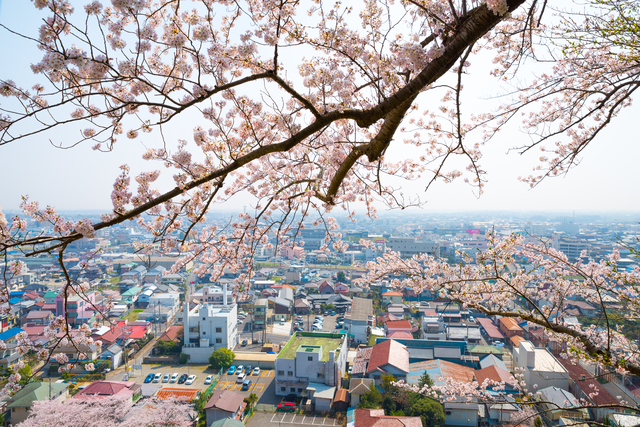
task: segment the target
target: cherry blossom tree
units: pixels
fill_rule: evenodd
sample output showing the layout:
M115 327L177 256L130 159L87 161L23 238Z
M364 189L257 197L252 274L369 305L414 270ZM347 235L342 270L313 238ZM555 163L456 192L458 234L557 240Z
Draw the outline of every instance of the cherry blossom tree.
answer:
M173 178L173 188L155 189L161 171L153 167L133 173L126 163L119 168L111 196L113 209L103 214L100 222L72 221L24 196L21 215L7 219L0 211L0 253L4 264L0 303L8 311L7 283L25 267L7 255L15 249L29 256L56 253L66 281L62 296L86 296L88 285L72 279L62 260L68 244L125 221L135 221L154 235L154 241L139 244L136 249L144 254L156 250L181 256L174 270L197 258L196 273L218 277L227 269L241 273L239 283L251 279L251 257L258 246L301 244L297 232L314 213L327 229L335 250L344 249L335 220L328 216L337 205L353 216L355 204L362 203L373 218L380 203L395 209L420 204L420 199L404 195L390 177L424 181L426 188L436 182L464 179L481 193L486 181L481 161L483 148L507 122L524 113L523 127L533 138L521 151L540 147L547 152L532 175L523 179L534 186L540 179L567 171L585 148L630 100L637 86L638 6L632 0L591 0L580 15L563 14L544 24L558 0L433 0L365 1L357 6L323 1L193 1L113 0L106 6L95 0L79 8L65 0L34 0L35 7L49 12L34 42L42 51L42 59L31 67L38 82L29 89L3 75L0 81L0 146L63 130L78 137L54 142L64 148L89 143L96 151L118 151L119 141L151 135L156 139L143 158L164 167ZM539 289L553 305L526 312L506 310L508 296L533 300L525 283L529 276L506 276L503 270L487 270L492 263L501 268L518 245L509 244L509 250L487 252L476 266L452 267L426 259L415 260L416 287L427 287L470 306L481 307L479 294L495 294L485 312L523 317L569 337L577 350L617 367L636 363L616 352L621 338L611 330L604 344L594 332L573 330L548 319L564 298ZM472 113L463 109L463 84L473 71L470 60L478 55L494 55L494 77L505 80L521 75L525 62L538 59L553 66L549 72L513 88L513 94L497 112ZM93 345L88 325L75 332L61 316L45 330L54 343L41 348L20 335L20 351L33 351L47 361L56 345ZM223 228L205 224L208 210L246 193L254 198L253 210ZM581 292L562 280L563 268L572 269L565 259L543 279L555 284L551 289ZM617 274L596 265L576 268L598 275L596 290L605 287ZM390 256L371 272L379 277L409 261ZM173 138L170 131L181 130L183 117L199 119L189 138ZM532 256L542 268L559 254L527 248L523 256ZM46 224L53 232L33 236L27 229L27 218ZM409 147L410 156L399 160L391 147ZM455 169L455 157L469 164L463 171ZM509 287L494 290L493 279L502 285L509 279ZM15 389L18 378L5 386L5 392Z
M84 427L95 426L98 420L100 425L108 427L115 426L122 427L129 426L162 427L191 426L197 414L189 404L172 400L145 399L135 405L130 399L110 396L85 399L70 398L64 401L54 400L35 401L27 419L17 425L23 427L33 427L58 425L62 427Z

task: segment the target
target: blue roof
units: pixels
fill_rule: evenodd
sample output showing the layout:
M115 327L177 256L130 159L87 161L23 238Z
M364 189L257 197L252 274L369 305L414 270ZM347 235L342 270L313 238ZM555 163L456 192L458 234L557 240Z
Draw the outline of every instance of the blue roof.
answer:
M8 294L11 296L21 296L25 294L25 291L12 291Z
M14 337L20 333L21 332L23 332L23 329L15 327L1 333L0 334L0 340L5 341L10 339Z
M22 301L22 299L17 297L14 297L8 300L10 301L7 301L11 304L16 304Z

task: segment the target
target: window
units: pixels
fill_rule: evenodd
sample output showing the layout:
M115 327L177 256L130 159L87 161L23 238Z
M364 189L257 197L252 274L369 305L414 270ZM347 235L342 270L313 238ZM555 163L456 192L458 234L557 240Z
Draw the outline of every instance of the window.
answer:
M302 388L298 388L298 393L300 393L305 389Z
M293 394L294 393L296 392L296 388L295 387L291 387L290 390Z
M324 378L324 374L322 373L318 373L317 376L317 378Z
M313 361L313 357L312 356L308 356L308 361Z
M281 387L281 391L284 392L286 392L286 387Z
M206 335L206 331L203 331L203 335Z
M222 343L222 339L220 338L216 338L216 343Z
M278 371L278 375L284 375L284 371L280 370Z
M221 333L222 332L222 328L216 328L216 333Z
M202 320L205 321L206 319L207 318L203 317Z

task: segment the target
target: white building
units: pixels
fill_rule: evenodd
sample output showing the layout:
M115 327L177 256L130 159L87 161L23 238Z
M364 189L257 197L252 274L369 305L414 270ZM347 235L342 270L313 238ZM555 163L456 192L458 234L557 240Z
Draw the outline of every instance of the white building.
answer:
M517 347L513 351L514 365L523 370L527 390L533 392L535 384L538 390L550 387L555 387L565 390L569 390L569 373L546 348L537 348L529 341L521 341Z
M304 332L296 332L276 358L275 395L300 394L314 383L319 383L331 387L340 386L340 381L346 370L346 364L348 351L346 334L339 334Z
M223 295L224 291L221 287L212 285L210 286L206 286L201 289L197 291L192 295L191 300L196 300L201 303L205 303L217 305L222 305L224 301ZM227 301L232 303L234 302L232 290L226 290Z
M354 297L352 303L350 311L345 314L344 326L350 335L352 335L355 343L366 343L368 339L368 332L373 322L374 314L372 300L362 298Z
M408 258L414 255L427 254L434 256L440 256L440 243L433 241L424 241L426 242L417 241L413 238L391 237L386 241L387 248L396 252L400 252L402 257Z
M188 357L190 363L208 363L208 358L214 350L221 348L233 349L237 344L238 340L237 321L237 304L228 305L225 297L222 305L214 305L206 303L199 304L192 310L187 312L189 304L184 304L185 334L185 343L182 350Z

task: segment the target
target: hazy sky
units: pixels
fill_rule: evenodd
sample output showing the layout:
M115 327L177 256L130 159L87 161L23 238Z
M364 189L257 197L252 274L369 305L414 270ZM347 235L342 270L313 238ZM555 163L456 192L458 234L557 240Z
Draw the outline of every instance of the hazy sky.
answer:
M536 155L524 157L513 152L507 155L507 150L526 137L514 127L491 142L481 163L489 173L484 196L476 198L471 188L463 183L439 184L424 195L424 183L405 185L405 194L419 193L421 198L428 201L425 210L544 210L583 211L631 210L640 212L640 193L637 182L638 161L640 153L637 119L640 115L640 106L629 109L615 119L613 123L584 153L580 166L566 176L547 180L534 189L517 181L517 176L530 174ZM118 166L126 162L132 167L133 175L148 166L141 158L145 143L150 144L154 134L144 137L148 140L133 141L122 138L112 153L93 152L89 144L66 150L55 149L47 138L57 141L66 139L68 135L52 132L27 140L0 147L0 179L2 183L0 194L0 205L3 210L17 209L22 195L27 195L45 205L50 204L64 210L97 209L109 210L111 206L110 195L113 182L118 173ZM14 80L26 86L31 86L29 63L37 62L39 51L0 28L0 78ZM40 18L31 2L0 0L0 23L36 36ZM485 88L486 73L470 74L465 87ZM237 200L223 208L240 208L249 202L245 200ZM395 155L402 155L402 144L392 147ZM493 94L476 90L474 94L489 96ZM479 99L476 104L480 109L484 104Z

